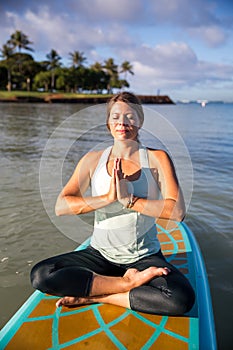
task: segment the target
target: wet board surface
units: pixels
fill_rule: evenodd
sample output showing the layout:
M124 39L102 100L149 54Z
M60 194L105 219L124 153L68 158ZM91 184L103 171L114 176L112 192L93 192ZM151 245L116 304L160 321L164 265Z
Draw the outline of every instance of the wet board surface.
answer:
M187 276L196 292L196 302L192 310L186 316L178 317L151 315L137 312L120 307L101 304L96 304L72 308L63 307L56 309L55 304L57 298L36 291L32 295L11 319L0 332L0 350L20 350L71 349L115 350L119 349L136 350L156 349L177 350L205 349L212 350L216 349L215 329L211 301L205 267L199 248L191 231L185 224L163 220L158 220L157 225L159 239L161 243L161 248L168 261L173 264ZM77 249L83 249L89 242L86 242Z

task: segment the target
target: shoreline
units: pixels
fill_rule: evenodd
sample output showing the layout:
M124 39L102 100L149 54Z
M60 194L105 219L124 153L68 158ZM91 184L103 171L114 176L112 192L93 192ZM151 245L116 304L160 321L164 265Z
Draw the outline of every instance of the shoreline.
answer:
M72 103L91 104L95 104L106 103L112 95L103 96L97 95L86 95L88 96L83 95L75 97L76 96L67 96L64 94L47 94L40 97L31 95L18 95L17 94L7 97L0 97L0 103L10 102L15 103ZM142 104L175 104L170 98L169 96L165 95L137 95L140 100Z

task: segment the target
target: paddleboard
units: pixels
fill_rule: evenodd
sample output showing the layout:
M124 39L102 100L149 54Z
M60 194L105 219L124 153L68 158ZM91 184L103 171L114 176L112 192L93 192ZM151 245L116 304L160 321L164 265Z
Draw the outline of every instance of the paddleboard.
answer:
M72 308L63 307L56 309L55 304L57 298L35 291L24 304L8 322L0 332L0 349L13 350L58 350L63 349L118 350L145 350L149 349L182 350L200 349L207 350L216 350L216 344L215 330L211 299L206 271L200 249L192 232L186 224L162 220L157 220L158 235L162 250L167 260L173 264L187 276L196 292L196 303L189 313L181 317L152 315L136 312L122 307L100 304L96 304ZM86 247L89 241L88 240L76 249L82 249Z

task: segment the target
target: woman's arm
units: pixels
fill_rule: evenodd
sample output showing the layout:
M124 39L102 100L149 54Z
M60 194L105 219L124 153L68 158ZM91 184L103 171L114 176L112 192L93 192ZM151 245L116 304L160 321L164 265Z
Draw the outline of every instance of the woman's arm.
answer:
M157 199L138 198L133 205L132 209L145 215L151 216L157 218L161 218L182 221L185 215L185 206L183 197L181 189L180 189L173 164L170 158L166 152L161 150L149 150L149 160L151 171L153 175L155 180L158 184L160 188L162 196L162 199L156 200ZM126 201L125 196L120 199L118 194L118 200L124 205ZM120 192L120 183L118 180L118 193Z
M112 185L108 194L93 197L91 196L84 196L86 191L90 185L91 177L97 165L102 152L90 152L85 155L79 162L72 176L59 195L55 207L55 212L57 216L66 215L75 215L87 213L103 207L115 201L116 199L116 194Z

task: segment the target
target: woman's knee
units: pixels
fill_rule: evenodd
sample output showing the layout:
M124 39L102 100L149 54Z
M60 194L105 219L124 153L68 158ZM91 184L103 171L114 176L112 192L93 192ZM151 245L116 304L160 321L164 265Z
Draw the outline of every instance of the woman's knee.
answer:
M196 297L195 298L195 293L193 289L190 285L186 293L185 308L186 308L185 313L189 312L192 308L194 305Z
M46 292L46 287L45 285L46 277L48 274L48 268L41 263L37 263L32 269L30 274L30 278L32 286L35 289L37 289L43 292Z
M187 284L178 285L174 288L165 287L155 288L151 286L143 286L130 290L130 305L133 310L138 311L154 314L166 315L181 316L190 311L194 304L195 300L195 295L191 286L188 282Z
M179 287L177 291L174 292L174 300L173 300L175 308L175 313L178 315L183 315L189 312L192 308L195 302L195 293L191 285L189 284L187 284Z

